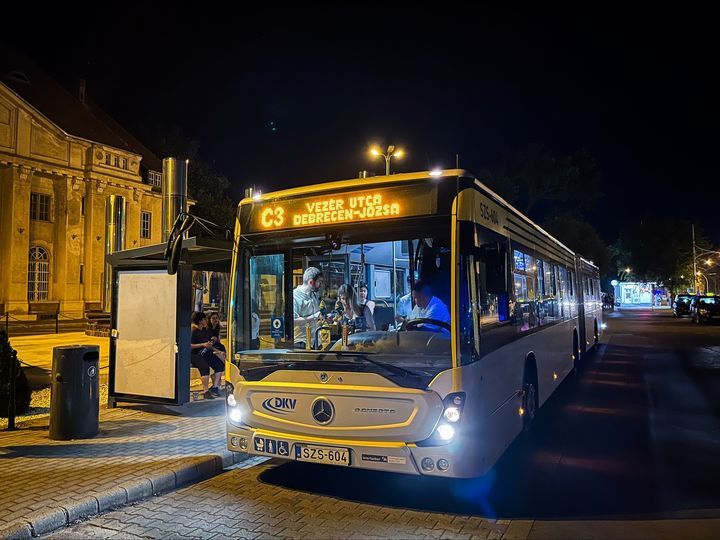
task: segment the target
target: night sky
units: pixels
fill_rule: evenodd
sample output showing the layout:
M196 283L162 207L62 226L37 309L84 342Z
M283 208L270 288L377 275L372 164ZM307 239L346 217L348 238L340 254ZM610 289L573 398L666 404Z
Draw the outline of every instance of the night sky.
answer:
M610 242L621 224L647 215L689 218L698 215L712 239L720 244L720 190L717 11L699 7L681 10L598 7L594 10L525 11L462 10L443 3L429 10L417 4L363 4L342 8L331 5L301 11L263 10L216 8L203 13L175 8L171 14L144 4L113 9L83 7L80 18L68 20L66 5L57 13L28 4L32 12L18 13L16 22L4 25L0 40L30 55L37 63L66 85L86 77L88 95L151 147L158 126L175 124L201 143L201 156L230 178L237 194L253 183L265 191L306 183L354 177L360 169L382 171L382 163L369 161L365 150L370 142L401 144L410 154L393 169L403 171L454 166L456 152L462 167L474 172L496 164L503 151L538 142L560 155L587 148L599 161L606 196L590 219ZM32 16L32 25L17 21Z

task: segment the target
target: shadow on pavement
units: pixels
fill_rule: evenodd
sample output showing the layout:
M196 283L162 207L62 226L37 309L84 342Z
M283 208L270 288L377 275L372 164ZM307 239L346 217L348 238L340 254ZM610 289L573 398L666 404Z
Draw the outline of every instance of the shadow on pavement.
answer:
M542 408L530 434L516 439L494 468L481 478L469 480L446 480L291 462L264 471L259 479L269 484L361 502L416 510L481 515L489 518L604 519L610 518L645 519L692 509L696 501L691 498L682 502L661 497L657 483L653 442L650 430L650 407L640 359L655 350L649 347L602 345L600 351L587 356L584 368L575 377L568 377ZM715 516L720 505L720 489L711 497L703 488L702 506ZM705 479L706 486L716 482Z

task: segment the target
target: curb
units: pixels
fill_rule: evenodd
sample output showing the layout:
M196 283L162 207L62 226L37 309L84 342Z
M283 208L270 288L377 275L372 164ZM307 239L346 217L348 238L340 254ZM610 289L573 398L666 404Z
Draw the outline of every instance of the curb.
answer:
M10 540L22 540L44 535L115 508L129 504L210 478L221 473L225 468L248 459L249 454L224 451L218 454L204 456L200 458L191 458L190 463L180 463L170 470L165 469L154 474L103 491L74 502L56 507L34 512L25 517L0 528L0 538Z

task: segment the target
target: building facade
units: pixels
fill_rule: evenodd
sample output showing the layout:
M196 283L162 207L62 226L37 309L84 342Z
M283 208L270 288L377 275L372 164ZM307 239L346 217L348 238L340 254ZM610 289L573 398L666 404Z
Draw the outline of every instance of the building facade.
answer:
M122 195L126 205L125 245L127 249L161 242L161 161L121 127L85 98L85 85L80 83L77 94L70 93L43 73L23 62L11 63L12 56L0 61L0 312L20 319L56 309L68 317L82 317L86 311L100 309L105 273L105 253L106 206L109 195Z

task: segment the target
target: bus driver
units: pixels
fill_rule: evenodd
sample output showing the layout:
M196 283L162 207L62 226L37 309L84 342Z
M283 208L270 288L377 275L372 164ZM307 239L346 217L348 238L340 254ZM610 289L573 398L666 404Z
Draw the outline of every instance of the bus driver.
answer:
M430 319L450 324L450 317L448 309L441 299L433 295L431 287L428 283L421 281L417 281L412 290L412 295L415 305L410 314L407 320L410 321L418 319ZM431 330L449 333L447 329L430 325L422 325Z
M294 333L294 342L295 346L304 349L306 345L306 327L309 323L311 327L311 334L314 340L315 332L317 325L317 320L320 315L320 303L319 292L323 285L323 277L320 269L313 267L308 267L303 274L303 284L296 287L293 291Z

